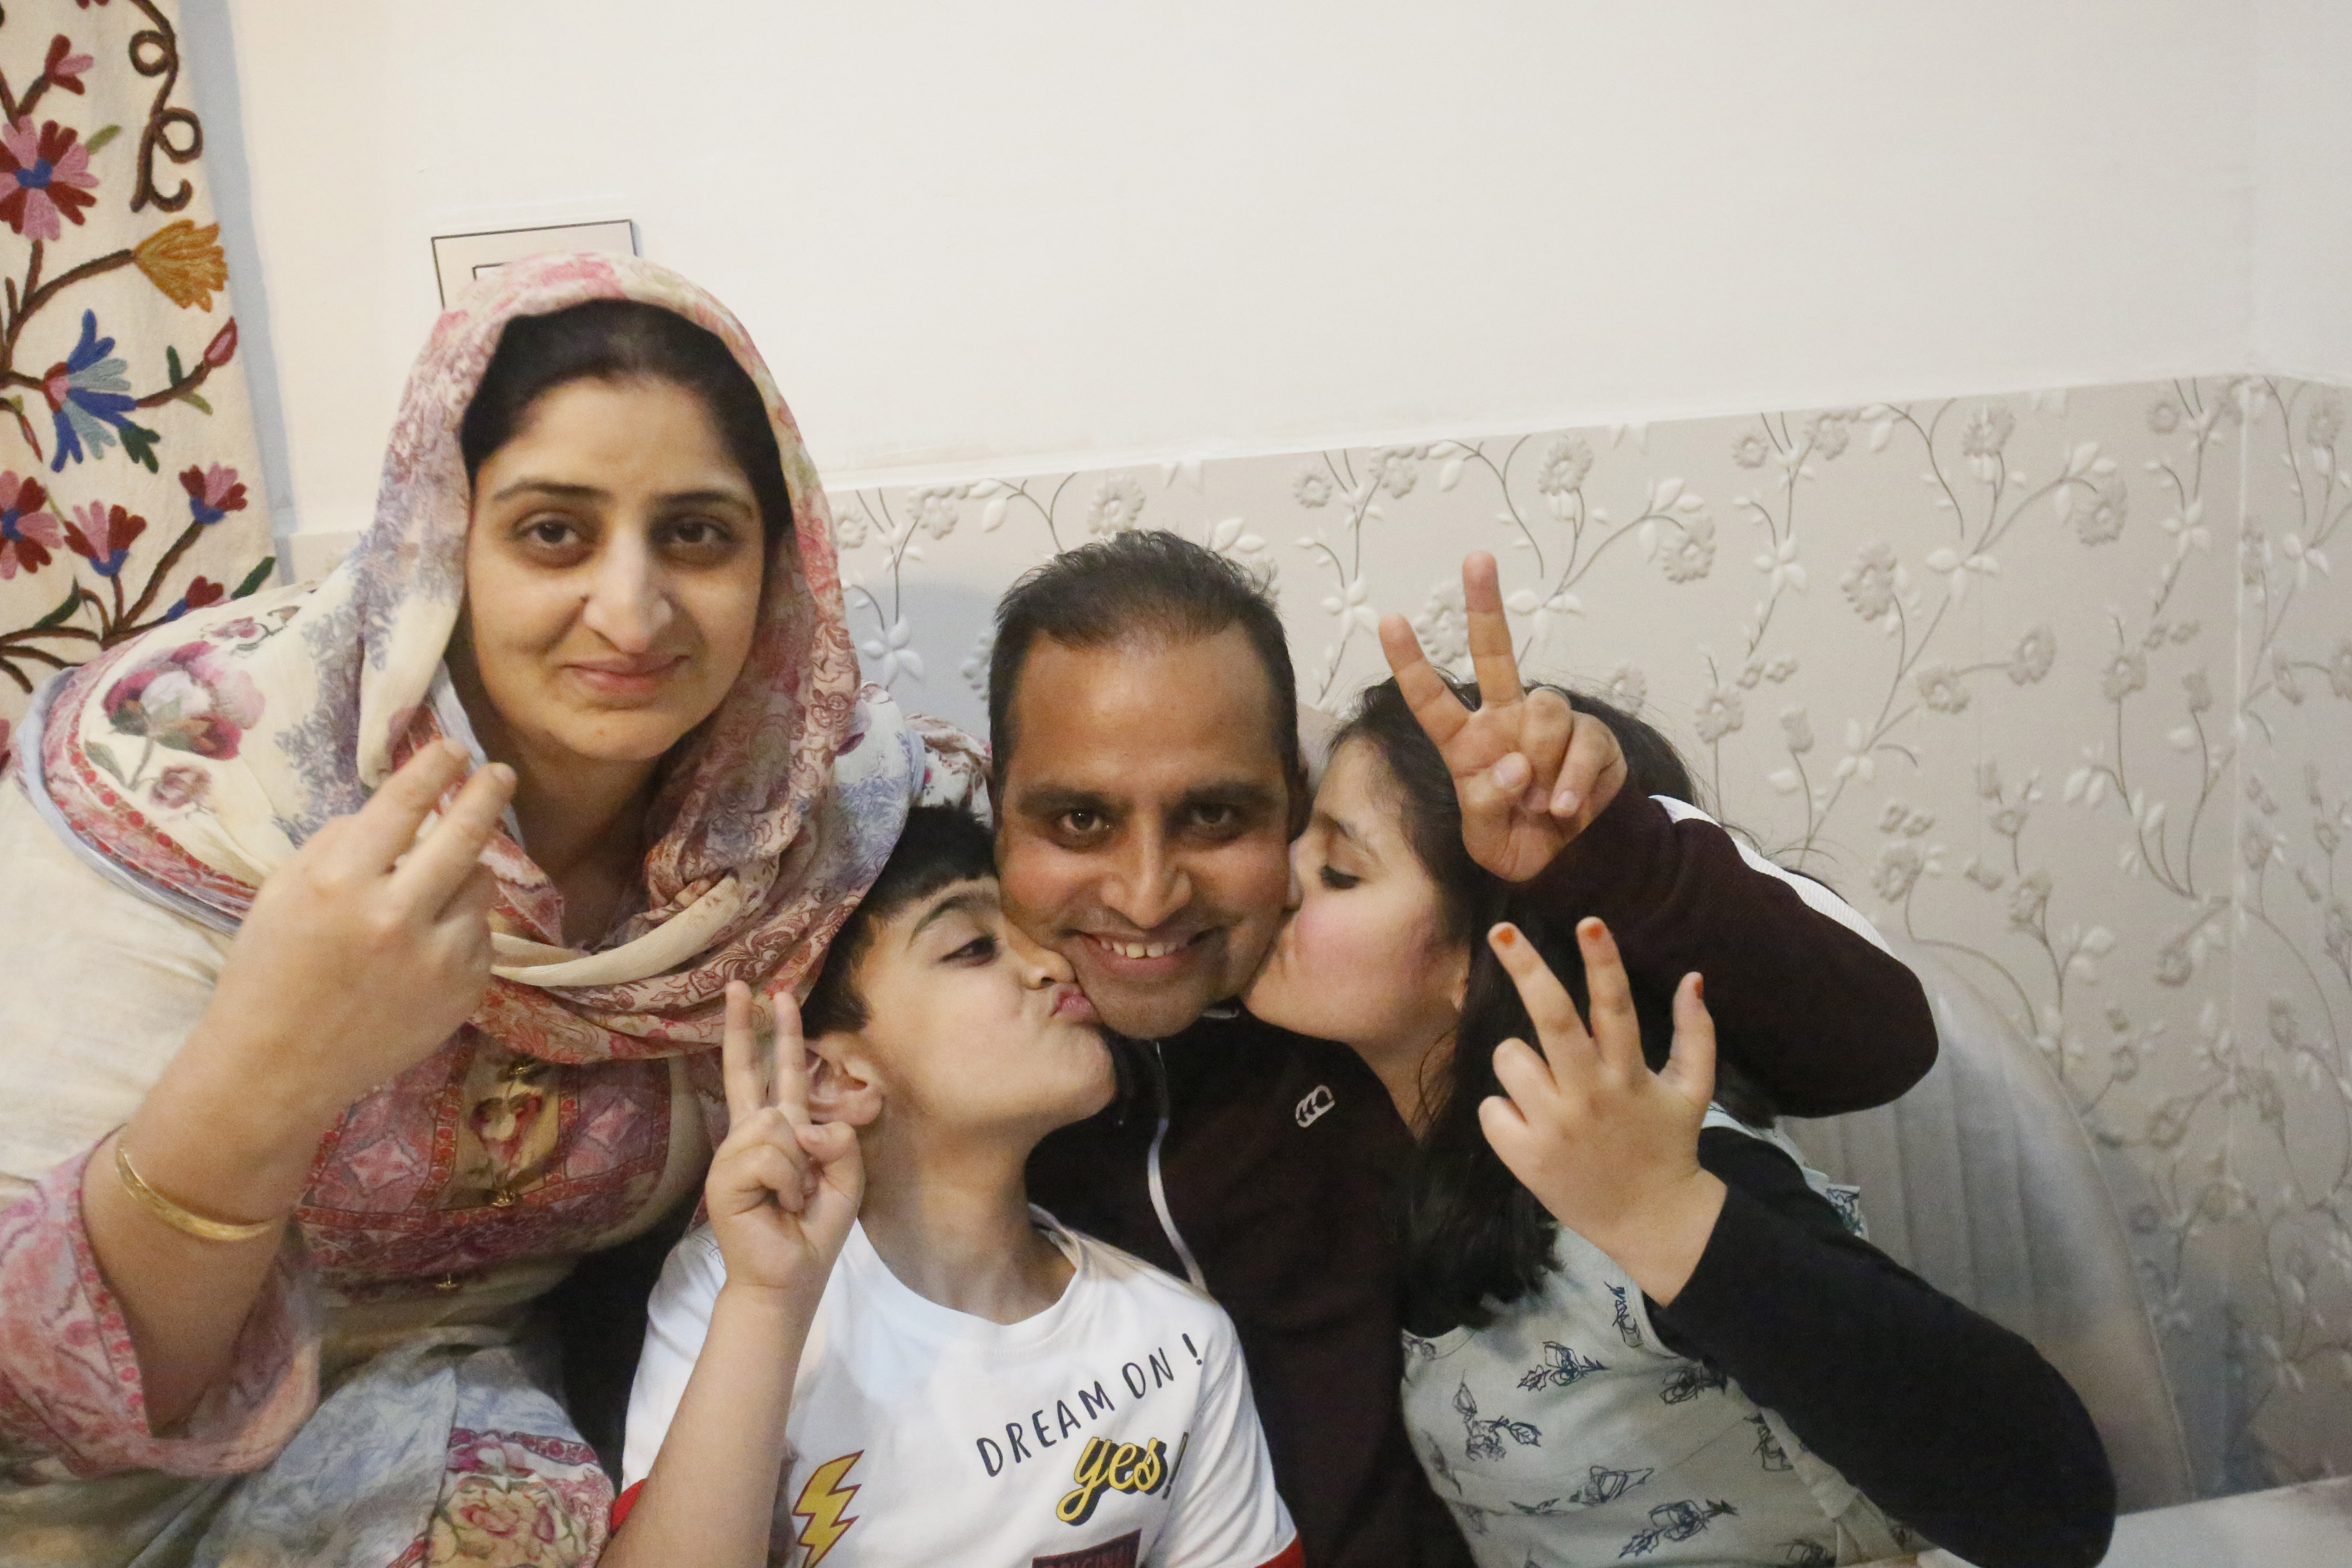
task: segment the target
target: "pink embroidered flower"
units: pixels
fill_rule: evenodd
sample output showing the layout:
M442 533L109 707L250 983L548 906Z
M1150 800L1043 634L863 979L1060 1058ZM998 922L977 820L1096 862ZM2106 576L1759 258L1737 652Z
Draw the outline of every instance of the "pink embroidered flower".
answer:
M47 510L47 496L40 482L8 472L0 474L0 579L12 579L20 567L28 574L49 563L52 553L65 544L58 519Z
M74 520L64 526L68 544L76 552L89 560L95 572L110 579L120 574L131 545L148 526L145 519L130 512L122 505L94 501L74 510Z
M60 214L79 226L85 221L81 211L95 204L89 193L99 183L89 168L89 156L75 130L48 121L36 132L28 117L18 119L0 132L0 216L23 237L54 241L61 236Z
M189 764L173 764L163 769L150 788L151 797L156 805L166 810L177 810L201 803L207 795L211 775L207 771Z
M236 320L232 317L208 343L202 356L205 361L215 368L225 366L233 358L238 342Z
M459 1479L432 1521L430 1562L462 1562L486 1568L557 1568L581 1560L593 1544L583 1539L580 1521L571 1517L550 1489L537 1478L472 1473Z
M96 63L91 56L71 53L72 47L67 36L59 34L53 37L46 56L44 74L48 82L60 89L79 95L87 91L79 78Z
M113 728L165 747L218 760L236 758L244 732L259 720L264 707L263 694L248 676L212 644L200 641L184 644L134 668L108 690L101 703Z
M199 525L215 524L229 513L246 509L248 495L235 468L215 463L208 470L193 465L179 475L179 483L188 494L193 520Z

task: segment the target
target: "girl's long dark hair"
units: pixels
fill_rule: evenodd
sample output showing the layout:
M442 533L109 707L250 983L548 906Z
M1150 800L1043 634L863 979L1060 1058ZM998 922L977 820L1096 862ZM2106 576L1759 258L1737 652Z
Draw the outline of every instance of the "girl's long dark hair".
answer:
M1424 1100L1429 1114L1407 1183L1404 1217L1406 1327L1423 1336L1491 1321L1496 1304L1512 1302L1534 1287L1549 1266L1558 1225L1491 1150L1478 1118L1480 1101L1501 1091L1491 1065L1495 1046L1514 1036L1534 1042L1533 1026L1515 987L1486 943L1486 933L1496 921L1510 920L1526 934L1583 1012L1588 1003L1573 925L1584 911L1538 909L1519 889L1475 865L1464 844L1454 784L1441 756L1391 679L1371 688L1333 746L1363 742L1376 750L1394 784L1405 837L1439 889L1443 939L1466 943L1471 956L1465 998L1453 1048L1433 1056ZM1624 791L1696 801L1696 783L1669 741L1637 717L1590 695L1562 691L1580 711L1602 720L1617 737L1629 766ZM1634 980L1645 1055L1655 1068L1670 1047L1672 993ZM1718 1067L1717 1098L1748 1121L1769 1121L1771 1108L1727 1066ZM1466 706L1479 706L1475 688L1454 686Z

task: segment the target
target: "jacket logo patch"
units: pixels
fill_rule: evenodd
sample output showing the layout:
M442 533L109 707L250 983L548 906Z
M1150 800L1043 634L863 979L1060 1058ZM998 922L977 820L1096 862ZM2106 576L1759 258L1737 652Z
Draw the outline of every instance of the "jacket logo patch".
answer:
M1328 1086L1318 1084L1299 1100L1295 1109L1295 1119L1298 1127L1307 1128L1335 1107L1336 1102L1334 1095Z

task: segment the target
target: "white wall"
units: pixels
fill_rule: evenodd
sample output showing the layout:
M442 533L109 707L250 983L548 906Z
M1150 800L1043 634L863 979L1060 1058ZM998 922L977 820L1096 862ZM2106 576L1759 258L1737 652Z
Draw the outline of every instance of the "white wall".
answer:
M192 36L233 35L234 61L198 59L200 99L241 110L254 244L283 416L279 529L344 530L364 522L399 382L436 310L429 235L533 217L633 216L648 252L709 284L750 321L833 479L1281 448L1383 436L1528 427L1945 392L2120 381L2236 367L2247 354L2253 0L1985 0L1966 8L1698 0L1671 5L1197 0L1178 7L1018 0L985 6L761 0L405 0L398 6L184 0Z
M2258 0L2254 297L2252 350L2259 364L2340 382L2352 380L2352 91L2347 91L2347 64L2352 64L2352 10L2338 0Z

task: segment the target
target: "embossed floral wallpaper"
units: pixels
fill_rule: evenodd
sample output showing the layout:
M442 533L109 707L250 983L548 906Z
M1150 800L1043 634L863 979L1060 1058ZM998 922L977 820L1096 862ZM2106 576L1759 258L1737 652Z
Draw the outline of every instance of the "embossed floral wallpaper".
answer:
M1384 611L1410 614L1434 653L1463 659L1458 559L1472 547L1496 550L1527 664L1638 703L1688 751L1721 813L1773 854L1830 880L1883 926L1945 950L2042 1046L2102 1147L2177 1382L2203 1489L2221 1491L2352 1467L2352 588L2330 573L2352 496L2344 393L2267 377L2211 379L1339 450L845 492L834 499L866 671L910 705L980 724L989 607L1004 584L1054 551L1120 528L1170 527L1265 568L1277 584L1307 697L1336 711L1383 669L1372 628Z

